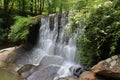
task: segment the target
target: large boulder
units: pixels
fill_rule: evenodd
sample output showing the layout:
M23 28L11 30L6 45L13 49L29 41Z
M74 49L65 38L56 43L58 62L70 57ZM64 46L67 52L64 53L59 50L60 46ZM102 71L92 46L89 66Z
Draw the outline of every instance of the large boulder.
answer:
M120 55L114 55L116 56L112 56L112 57L105 60L101 61L97 64L94 66L93 66L91 70L95 73L99 74L103 76L116 79L120 80Z
M14 60L17 53L16 51L23 46L21 45L19 46L17 46L4 49L0 50L0 60L1 64L3 62L12 62Z
M18 66L14 64L12 64L12 62L15 58L18 53L16 52L18 48L22 47L20 46L14 46L16 47L12 47L0 50L0 68L4 68L2 67L9 69L9 71L11 67L15 67L14 68ZM9 67L8 68L8 66L9 66Z
M80 75L79 80L101 80L97 78L95 73L91 71L86 71L84 72Z
M0 50L0 62L3 62L7 60L9 56L13 55L14 53L14 49L15 51L16 47L10 47L12 48L8 48Z
M14 46L16 47L12 47L0 50L0 80L19 80L17 79L21 80L23 79L19 79L22 77L17 74L17 70L18 70L22 67L14 63L13 62L13 61L18 53L17 52L18 49L22 47L23 46Z
M67 77L63 77L58 79L59 80L80 80L76 77L71 76Z
M61 66L53 65L49 65L49 66L39 69L30 75L27 79L28 80L53 80L56 75L58 70L60 67Z
M40 63L40 67L45 67L52 64L59 65L63 65L61 64L65 61L64 60L62 57L58 56L46 55L48 56L44 56Z

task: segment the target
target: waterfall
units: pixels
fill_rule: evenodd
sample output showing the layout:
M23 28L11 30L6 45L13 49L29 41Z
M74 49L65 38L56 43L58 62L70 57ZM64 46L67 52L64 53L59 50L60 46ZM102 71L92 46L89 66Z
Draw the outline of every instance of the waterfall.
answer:
M68 17L67 19L66 14L61 14L60 25L59 22L58 23L59 19L59 18L58 14L54 14L41 18L41 25L39 31L39 39L36 46L30 51L24 53L24 56L22 56L18 59L17 59L16 63L19 64L25 65L26 64L30 64L39 65L43 67L49 66L51 64L58 65L61 67L57 70L56 74L57 73L55 77L54 76L54 80L55 80L60 77L68 76L72 75L72 71L71 73L70 68L73 66L78 66L75 61L76 51L76 44L75 39L77 35L78 34L73 34L73 36L67 36L64 32L66 24L69 22ZM54 20L53 25L53 29L51 29L50 23L51 25L50 20L51 16L54 16ZM47 59L45 58L47 55ZM32 78L29 79L32 80ZM35 80L37 80L36 78Z

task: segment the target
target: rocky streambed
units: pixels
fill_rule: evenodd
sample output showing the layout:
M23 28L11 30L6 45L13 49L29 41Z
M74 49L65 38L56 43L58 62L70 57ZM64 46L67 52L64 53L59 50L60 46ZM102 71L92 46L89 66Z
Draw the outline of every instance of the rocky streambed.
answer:
M40 64L42 65L42 66L34 65L30 64L22 65L22 66L17 64L13 62L15 58L18 53L17 54L16 49L17 49L19 53L19 47L11 47L13 48L9 48L1 50L0 51L0 80L54 80L54 77L58 74L56 73L60 67L59 65L60 65L63 59L58 57L59 58L55 58L51 56L46 56ZM86 69L82 69L83 72L78 76L80 77L78 77L74 75L71 76L58 78L57 80L120 80L120 62L119 64L120 60L120 55L114 55L116 56L112 56L112 57L105 60L101 61L90 69L89 71L83 71L84 70ZM58 65L52 65L46 66L47 64L56 63L53 61L57 59L59 59ZM46 62L46 59L49 59L49 62ZM98 75L102 76L102 78L99 78ZM43 66L44 66L45 67L41 67Z

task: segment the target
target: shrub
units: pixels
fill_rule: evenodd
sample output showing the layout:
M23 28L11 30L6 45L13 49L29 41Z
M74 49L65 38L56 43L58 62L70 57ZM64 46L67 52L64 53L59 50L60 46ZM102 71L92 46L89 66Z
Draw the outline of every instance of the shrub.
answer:
M36 18L28 17L24 17L16 16L15 19L16 20L14 25L11 26L11 29L9 34L8 37L12 42L17 42L26 40L28 36L29 32L29 28L33 26L32 25L36 24L38 21Z
M99 61L107 58L113 55L118 54L119 54L120 48L119 50L120 42L120 5L119 7L120 1L118 0L113 0L112 2L108 0L95 0L93 1L87 5L86 6L86 10L85 8L80 11L79 13L81 17L78 19L75 18L76 14L73 18L72 16L72 21L71 26L72 27L67 29L72 29L67 31L72 31L71 33L77 32L75 31L78 30L83 32L79 32L80 34L77 38L77 46L79 57L80 62L84 63L82 64L90 65L90 66L97 63ZM73 23L74 22L79 22L77 21L81 22L79 24ZM91 4L96 4L94 5L89 5ZM89 1L91 0L87 0Z

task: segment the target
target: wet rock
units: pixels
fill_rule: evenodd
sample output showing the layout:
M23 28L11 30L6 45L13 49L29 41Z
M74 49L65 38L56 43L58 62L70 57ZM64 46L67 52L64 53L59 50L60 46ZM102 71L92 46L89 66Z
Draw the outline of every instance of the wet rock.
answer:
M58 80L79 80L79 78L70 76L68 77L59 78Z
M46 67L38 70L28 77L27 80L53 80L56 75L58 70L60 67L61 66L54 65L50 65Z
M71 68L70 66L70 70L73 74L73 76L79 77L79 76L82 72L90 70L89 67L83 66L72 66Z
M80 76L79 80L101 80L99 79L94 75L96 74L91 71L86 71L84 72L80 75Z
M43 58L40 63L40 67L44 67L50 65L50 64L63 65L61 64L65 61L64 60L62 57L58 56L49 56L51 55L47 56L43 57Z
M92 67L92 71L103 76L112 78L117 79L119 79L120 80L120 55L114 55L116 56L112 56L112 57L105 60L101 61L96 65Z
M24 78L26 78L30 75L35 71L37 70L37 66L31 65L33 64L27 64L25 65L18 70L17 73Z

